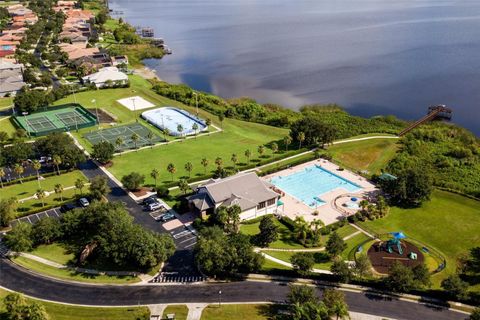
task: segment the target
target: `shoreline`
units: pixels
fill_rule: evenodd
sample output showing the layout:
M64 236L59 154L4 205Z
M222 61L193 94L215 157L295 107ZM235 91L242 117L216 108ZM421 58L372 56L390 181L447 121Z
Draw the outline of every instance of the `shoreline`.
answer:
M144 65L142 67L138 67L133 69L133 74L138 75L142 77L147 80L156 79L154 80L160 81L164 81L157 75L156 71L149 68Z

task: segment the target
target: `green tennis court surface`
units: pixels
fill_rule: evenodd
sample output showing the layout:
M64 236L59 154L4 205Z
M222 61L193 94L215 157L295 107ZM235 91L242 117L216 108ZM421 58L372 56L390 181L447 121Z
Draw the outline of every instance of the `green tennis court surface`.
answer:
M56 107L47 107L44 111L40 111L27 115L19 115L14 117L14 121L17 125L25 130L32 136L39 136L48 134L52 132L58 132L76 130L96 125L96 117L80 105L78 104L69 104Z
M136 144L137 148L148 145L154 144L163 141L163 139L152 132L153 136L150 140L148 136L151 131L146 127L138 123L119 126L106 129L94 131L83 135L92 145L94 145L102 141L107 141L113 144L117 150L121 151L135 148L135 143L132 139L133 134L136 133L139 138ZM123 143L118 146L117 141L119 137Z

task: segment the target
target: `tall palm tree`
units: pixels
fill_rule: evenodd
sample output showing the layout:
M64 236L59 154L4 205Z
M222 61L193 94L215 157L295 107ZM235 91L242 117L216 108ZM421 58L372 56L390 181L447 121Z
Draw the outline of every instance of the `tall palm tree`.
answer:
M40 181L39 170L40 170L42 166L40 162L38 160L34 160L32 164L32 167L36 170L38 185L40 189L41 187Z
M248 148L247 150L245 150L244 154L247 159L247 163L248 163L250 162L251 152Z
M37 199L41 200L42 204L42 207L44 207L44 199L46 196L46 194L44 190L40 188L36 191L35 195L37 198Z
M63 201L63 193L64 189L62 185L62 184L59 183L54 186L54 191L55 193L60 195L60 199L62 203Z
M22 175L24 171L24 170L23 166L19 164L15 164L14 169L14 171L17 175L20 181L20 183L23 183L22 179Z
M154 180L155 182L155 188L157 185L157 180L160 174L158 170L154 168L151 172L150 175Z
M59 165L62 164L62 160L60 156L56 155L54 155L52 159L53 164L56 166L57 170L57 174L60 175Z
M166 136L171 134L170 133L170 132L168 128L164 128L163 130L164 140L167 141L168 144L168 141Z
M206 174L206 171L209 164L209 162L207 158L203 158L201 161L201 164L204 168L204 174Z
M303 132L299 132L297 138L297 139L299 142L299 149L301 149L302 145L303 141L304 143L305 137L305 133Z
M83 194L84 182L83 180L79 178L75 182L75 188L80 190L80 194Z
M193 131L194 129L195 138L197 138L197 136L198 128L199 128L197 123L194 123L192 126Z
M222 131L223 131L223 122L225 118L225 117L222 113L218 115L218 120L219 120Z
M191 177L191 173L193 169L193 166L191 162L187 162L184 167L187 172L188 172L189 176L189 178Z
M279 148L277 143L273 142L271 145L272 153L275 153L273 154L277 153Z
M153 147L153 143L152 143L154 136L153 132L151 131L149 131L146 137L149 141L149 143L151 147L152 149Z
M210 125L211 127L212 122L210 118L207 118L205 122L205 123L207 127L207 130Z
M265 148L262 144L261 146L259 146L257 150L259 154L259 157L263 157L261 156L263 155L265 151Z
M140 136L136 133L134 133L131 135L131 139L134 143L134 148L138 150L137 148L137 144L140 138Z
M174 164L173 163L170 163L169 165L168 163L167 170L171 175L172 179L173 182L173 176L176 172L176 168Z
M223 161L221 157L217 157L215 160L215 165L216 163L217 167L222 167L223 163Z
M235 169L236 169L236 165L238 161L238 158L236 154L234 154L236 153L232 154L231 159L232 164L233 162L234 168Z
M121 151L121 147L123 146L125 141L124 140L122 137L118 137L115 141L115 146L116 146L118 151Z
M288 150L289 145L292 143L292 138L289 136L285 136L284 139L284 143L286 150L287 152Z
M186 194L190 187L187 181L188 180L182 179L181 179L178 184L180 191L181 191L185 194Z
M3 179L5 176L5 172L3 168L0 168L0 184L2 189L3 187Z
M177 132L180 134L181 138L183 134L182 133L184 129L182 125L180 123L177 127Z
M307 223L304 219L303 217L297 216L294 221L295 223L295 233L298 239L299 239L304 245L310 231L310 229Z
M313 239L315 244L319 244L321 240L321 228L325 226L325 224L319 219L315 219L310 223L310 227L313 231L313 235L314 239Z

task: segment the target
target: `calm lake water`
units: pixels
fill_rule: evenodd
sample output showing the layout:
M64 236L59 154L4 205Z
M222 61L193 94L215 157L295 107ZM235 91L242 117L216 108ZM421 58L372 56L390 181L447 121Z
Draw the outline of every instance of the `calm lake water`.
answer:
M447 104L454 109L454 121L470 129L480 136L480 11L480 1L452 0L230 0L110 0L111 9L123 12L122 16L131 24L154 27L157 37L163 37L174 53L161 60L149 60L146 65L157 70L159 76L166 81L187 84L197 89L211 92L224 97L250 96L261 102L272 102L295 108L308 103L339 103L354 114L365 116L380 114L394 114L406 119L413 119L423 115L430 104Z

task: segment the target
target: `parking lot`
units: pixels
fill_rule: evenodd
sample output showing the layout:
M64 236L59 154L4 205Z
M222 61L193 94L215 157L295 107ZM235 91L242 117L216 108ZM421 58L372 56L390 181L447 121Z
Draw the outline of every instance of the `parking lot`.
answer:
M60 210L59 206L58 208L51 209L46 211L24 217L17 219L13 220L11 223L12 227L19 223L20 222L33 224L41 220L42 219L47 217L60 218L63 214Z

